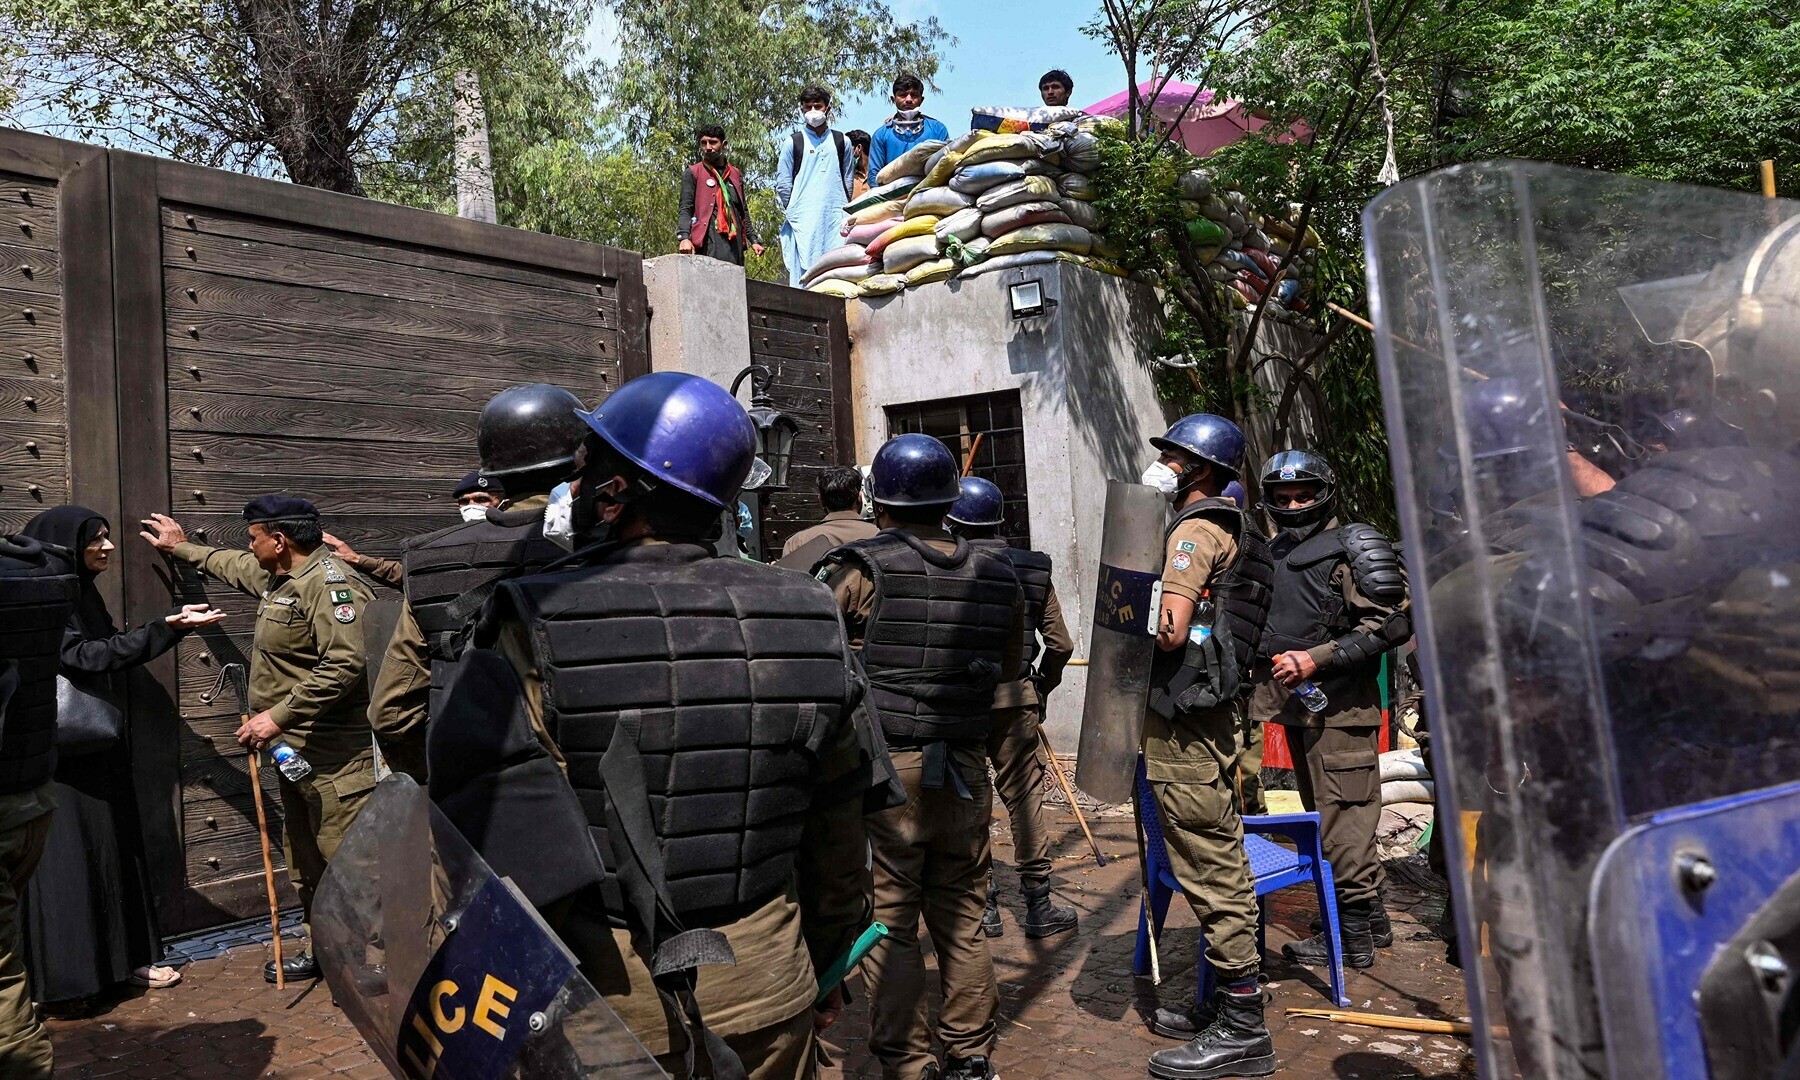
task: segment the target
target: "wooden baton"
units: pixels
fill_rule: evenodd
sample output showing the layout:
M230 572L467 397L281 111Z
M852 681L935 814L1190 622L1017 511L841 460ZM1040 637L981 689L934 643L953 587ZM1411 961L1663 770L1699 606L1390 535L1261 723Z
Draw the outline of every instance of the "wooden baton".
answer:
M249 770L257 819L264 875L270 912L275 977L275 984L278 990L286 988L280 927L280 920L271 850L259 777L259 752L252 747L249 758ZM241 725L248 723L250 715L246 712L241 715Z
M1108 863L1092 834L1077 801L1073 787L1041 727L1037 731L1040 743L1047 755L1053 771L1065 793L1071 808L1095 856L1098 866L1103 867Z

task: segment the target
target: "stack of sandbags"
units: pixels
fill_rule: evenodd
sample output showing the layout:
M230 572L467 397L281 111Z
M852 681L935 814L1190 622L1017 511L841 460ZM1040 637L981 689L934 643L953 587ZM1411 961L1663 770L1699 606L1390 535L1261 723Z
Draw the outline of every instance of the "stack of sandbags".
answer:
M1187 236L1206 271L1226 292L1236 308L1267 303L1274 314L1305 313L1309 307L1307 292L1316 268L1320 238L1310 226L1303 237L1297 237L1298 207L1290 206L1286 219L1258 213L1240 190L1215 190L1212 174L1203 168L1192 168L1177 178L1179 203ZM1280 265L1297 242L1300 250L1283 270Z
M975 110L975 129L949 143L923 142L880 172L881 186L851 206L844 230L845 246L824 255L802 280L806 287L840 296L875 295L948 279L1061 259L1123 276L1124 271L1107 258L1115 253L1099 234L1102 223L1093 203L1097 195L1091 177L1099 166L1099 141L1094 129L1101 121L1067 109L1001 110Z

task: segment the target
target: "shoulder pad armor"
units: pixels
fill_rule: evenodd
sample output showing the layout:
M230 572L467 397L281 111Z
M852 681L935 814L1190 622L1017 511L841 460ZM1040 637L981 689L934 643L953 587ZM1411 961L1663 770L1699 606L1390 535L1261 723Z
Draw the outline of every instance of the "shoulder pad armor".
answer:
M1378 530L1368 524L1354 523L1338 529L1338 536L1350 565L1353 581L1358 591L1370 599L1383 604L1397 604L1406 598L1407 585L1400 556L1395 545Z

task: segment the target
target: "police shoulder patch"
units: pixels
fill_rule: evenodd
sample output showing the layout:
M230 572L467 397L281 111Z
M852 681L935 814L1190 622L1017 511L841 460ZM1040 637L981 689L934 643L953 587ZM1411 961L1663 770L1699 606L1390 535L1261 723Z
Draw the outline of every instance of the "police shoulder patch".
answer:
M1176 553L1171 560L1171 566L1177 571L1185 571L1191 566L1192 560L1190 555L1186 551Z
M1192 553L1196 552L1197 548L1193 541L1178 541L1178 550L1183 552Z
M347 579L330 556L326 556L323 561L325 572L324 582L328 584L342 584L347 583Z
M354 605L347 603L338 605L334 609L334 618L341 623L347 624L354 623L356 616L356 611Z

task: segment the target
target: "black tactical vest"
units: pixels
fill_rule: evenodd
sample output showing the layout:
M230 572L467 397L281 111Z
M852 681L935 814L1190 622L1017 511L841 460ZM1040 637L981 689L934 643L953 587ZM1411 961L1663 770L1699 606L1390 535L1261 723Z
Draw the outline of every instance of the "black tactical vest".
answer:
M1177 700L1198 684L1211 690L1211 703L1247 696L1251 690L1251 671L1265 644L1264 629L1270 610L1274 568L1267 543L1233 499L1207 498L1178 513L1165 532L1165 549L1176 528L1190 519L1205 518L1234 536L1238 552L1232 563L1207 585L1204 601L1210 604L1212 637L1205 647L1190 641L1182 650L1157 650L1152 662L1150 705L1158 714L1169 718L1188 707L1177 708Z
M1270 656L1290 650L1306 650L1335 640L1353 629L1341 590L1332 583L1334 570L1348 559L1339 527L1322 528L1311 536L1297 542L1290 534L1278 535L1271 548L1276 557L1274 602L1270 610L1263 652ZM1313 681L1333 703L1380 702L1377 681L1382 654L1376 651L1363 662L1319 671Z
M959 539L954 553L940 552L909 532L891 530L837 549L830 558L850 560L862 566L874 582L875 601L865 632L861 658L870 684L869 698L892 745L908 748L938 741L984 740L990 727L995 689L1014 630L1016 607L1021 601L1018 577L1008 561Z
M1027 668L1034 665L1040 651L1038 637L1052 581L1052 560L1048 555L1032 550L1013 547L998 538L970 542L978 549L997 553L1013 567L1022 591L1025 610L1021 655Z
M451 608L460 597L487 586L509 573L528 574L566 554L561 548L542 537L543 510L491 511L486 519L462 523L408 542L404 555L406 600L426 638L433 663L454 659L448 641L474 612L459 617Z
M51 780L56 764L55 726L57 705L56 683L62 643L78 590L77 578L59 556L30 538L0 538L0 668L14 667L16 684L0 718L0 795L27 792Z
M673 544L617 548L596 565L507 581L499 589L526 625L543 682L545 723L567 761L567 772L610 870L605 899L612 915L624 917L615 879L618 863L608 843L606 790L600 763L624 717L636 724L648 798L672 900L687 928L726 924L760 907L788 887L816 779L816 750L838 727L856 679L839 611L830 592L812 578L733 558L718 558L699 545Z

